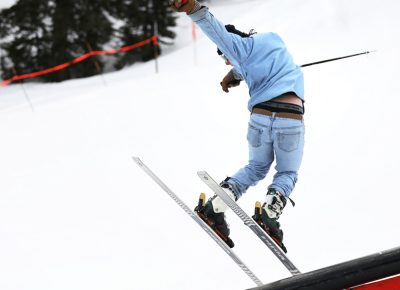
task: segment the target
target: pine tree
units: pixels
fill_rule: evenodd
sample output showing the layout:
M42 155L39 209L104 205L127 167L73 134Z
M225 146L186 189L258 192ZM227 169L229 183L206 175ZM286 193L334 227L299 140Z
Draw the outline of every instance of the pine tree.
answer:
M157 33L160 43L168 44L165 39L166 38L174 39L175 33L170 28L176 25L176 18L169 6L168 1L158 0L126 0L124 3L124 12L120 16L125 23L121 28L121 32L120 39L125 43L133 43L150 38ZM116 65L117 69L137 61L146 61L154 58L156 52L158 55L162 52L160 46L154 47L150 44L142 47L130 53L121 56Z
M67 62L92 50L102 50L112 43L116 46L132 44L153 36L157 25L160 39L162 43L166 43L166 38L173 38L174 34L170 29L175 23L175 19L169 7L168 1L162 0L79 0L74 1L52 0L45 1L39 0L18 0L16 4L10 8L1 11L0 26L0 53L2 76L5 80L14 74L11 68L15 67L17 75L46 69ZM51 81L60 81L72 78L90 76L101 72L107 62L114 62L117 69L121 68L136 61L145 61L154 58L154 47L150 44L133 51L119 54L115 58L105 57L92 57L82 62L70 66L66 69L41 76L40 80ZM160 47L156 46L156 52L160 53Z
M166 44L172 44L166 41L166 37L171 39L175 38L175 33L170 28L176 25L176 17L174 13L170 7L169 1L159 0L153 0L149 8L146 19L150 23L145 27L149 30L144 30L144 34L151 36L153 36L155 29L161 43ZM151 59L152 57L148 52L143 55L143 60ZM159 46L158 48L158 53L161 53Z
M97 0L96 3L92 0L82 0L76 1L75 14L77 15L76 24L79 29L76 30L77 39L74 41L77 46L77 51L81 54L94 50L103 50L106 44L112 40L114 31L111 20L107 16L107 0ZM97 74L101 72L104 65L105 60L99 57L93 57L79 64L81 68L79 71L83 74L80 76L85 76Z
M57 64L67 62L92 50L102 50L104 45L112 38L113 34L112 22L107 18L106 13L107 1L101 0L94 1L84 0L69 2L61 0L54 0L54 12L52 15L53 23L51 49L54 54L53 61ZM49 80L54 80L58 81L70 78L86 77L100 73L103 67L103 63L102 59L92 57L80 63L72 65L68 69L57 72L46 77Z
M77 28L75 24L75 14L74 7L67 1L56 0L52 1L53 5L51 16L52 25L51 30L51 37L49 43L52 56L48 62L49 67L51 67L71 61L77 53L76 52L75 42L78 38L75 32ZM75 76L71 68L67 68L47 75L43 78L48 81L59 81L75 77Z
M14 74L13 67L17 73L22 74L41 70L70 61L76 57L88 52L91 48L96 49L102 49L103 45L112 38L112 24L106 16L104 7L108 1L104 0L91 1L87 0L80 0L71 2L60 0L43 1L39 0L19 0L15 5L8 9L2 11L3 25L10 29L0 37L9 39L2 44L2 48L5 53L2 63L3 78L9 78ZM96 61L96 68L93 58L65 69L39 77L47 81L60 81L71 78L82 77L97 74L102 65L101 59Z
M8 78L16 74L22 74L31 72L32 68L37 69L42 69L49 54L48 48L45 44L49 36L49 29L47 13L49 7L47 1L35 0L19 0L16 4L8 9L2 10L1 14L2 22L2 26L8 31L4 31L1 36L3 38L2 49L2 64L3 78ZM6 55L3 55L4 51Z
M147 38L143 33L142 25L145 20L145 8L148 2L143 0L127 0L129 1L120 2L118 6L115 6L115 10L113 12L115 13L116 17L122 20L124 24L119 28L118 37L121 44L125 45L130 44L137 43ZM118 69L120 69L126 65L139 61L141 61L141 52L142 48L139 48L131 52L120 54L116 63L114 66Z

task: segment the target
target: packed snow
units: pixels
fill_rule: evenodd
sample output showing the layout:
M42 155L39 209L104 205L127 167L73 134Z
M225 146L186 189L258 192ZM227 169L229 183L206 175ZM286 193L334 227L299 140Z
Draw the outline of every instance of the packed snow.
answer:
M159 60L159 73L155 74L155 62L138 64L119 72L55 84L26 83L0 87L0 275L0 290L10 290L209 289L244 289L256 286L241 270L132 160L131 156L138 156L173 190L191 207L195 206L200 192L212 193L195 174L199 170L206 170L218 181L234 173L247 162L246 130L249 113L247 109L248 92L245 83L225 94L218 84L229 69L217 55L215 46L198 30L196 43L192 42L190 18L180 14L177 41ZM298 64L370 50L375 52L367 55L304 68L306 91L306 138L305 153L297 187L291 196L296 201L296 207L287 206L280 220L289 257L301 271L305 272L399 246L400 238L399 194L400 156L399 120L400 38L399 1L357 0L232 0L207 3L214 15L225 23L233 23L241 30L274 31L281 35ZM236 245L234 250L265 284L291 275L277 259L232 212L227 214L231 227L231 237ZM256 200L263 200L274 169L269 176L246 193L238 202L251 215Z
M14 0L0 0L0 9L3 9L8 8L15 4L18 1Z

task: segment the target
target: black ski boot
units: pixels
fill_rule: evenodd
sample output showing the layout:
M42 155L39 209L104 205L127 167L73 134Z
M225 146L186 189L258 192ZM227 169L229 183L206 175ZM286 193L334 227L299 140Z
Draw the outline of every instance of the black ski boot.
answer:
M257 200L255 207L255 213L253 218L262 228L281 248L286 254L287 250L283 243L283 232L280 227L280 223L277 221L282 212L282 211L286 204L286 198L281 194L274 189L269 189L267 194L265 203L261 207L261 203Z
M202 220L207 223L210 227L230 248L234 248L234 243L229 237L230 231L229 226L226 221L224 212L226 211L227 207L217 195L216 195L211 198L205 203L206 196L201 192L198 205L195 209L195 211Z

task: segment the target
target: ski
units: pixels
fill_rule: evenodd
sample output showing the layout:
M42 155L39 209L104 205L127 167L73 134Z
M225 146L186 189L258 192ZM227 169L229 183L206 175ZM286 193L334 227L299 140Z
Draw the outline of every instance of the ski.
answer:
M232 250L202 219L181 200L161 179L154 173L137 157L132 157L135 163L154 181L184 210L224 251L242 270L258 287L264 284L261 281L242 261Z
M290 260L287 256L283 251L263 229L250 217L246 213L235 201L230 198L228 194L224 191L216 181L212 179L210 175L205 171L199 171L198 176L212 189L214 193L218 195L239 217L244 223L247 226L255 233L289 271L293 275L297 275L301 274L301 273Z

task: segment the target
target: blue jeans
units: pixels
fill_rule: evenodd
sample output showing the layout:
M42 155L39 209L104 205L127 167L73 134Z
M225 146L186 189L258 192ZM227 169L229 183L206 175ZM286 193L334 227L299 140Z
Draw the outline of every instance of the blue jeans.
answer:
M253 113L250 118L247 137L249 148L249 163L230 178L227 182L232 185L234 191L238 199L251 186L253 186L266 177L272 163L276 158L276 172L271 185L267 188L272 188L288 197L291 193L297 181L298 172L302 160L304 143L304 121L285 118L277 118Z

